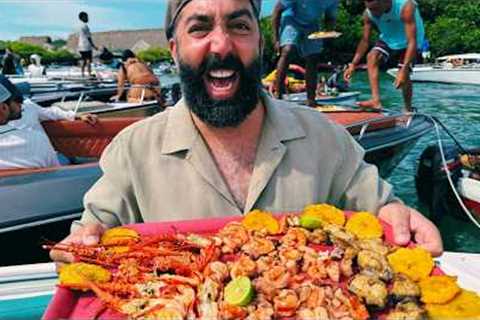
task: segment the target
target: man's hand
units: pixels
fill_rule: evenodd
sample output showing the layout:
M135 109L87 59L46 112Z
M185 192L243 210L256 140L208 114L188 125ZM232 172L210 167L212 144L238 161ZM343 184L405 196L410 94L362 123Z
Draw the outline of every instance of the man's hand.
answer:
M98 121L98 117L96 115L92 114L85 114L78 116L78 119L89 124L90 125L94 126Z
M345 82L348 83L350 82L352 76L355 71L355 65L352 63L350 63L347 68L344 72L343 77Z
M59 243L62 244L73 244L94 245L99 243L101 236L107 228L99 224L86 224L86 225L76 230ZM62 265L68 263L74 262L74 258L72 254L64 251L54 249L50 251L50 257L56 264L57 272Z
M405 85L407 81L409 76L409 72L407 68L405 67L401 67L403 68L400 68L397 74L396 78L394 82L394 85L396 89L399 89Z
M413 239L418 245L431 252L433 256L438 256L442 254L443 248L442 240L438 230L434 224L417 211L402 204L398 203L391 203L384 206L380 209L378 217L391 225L393 229L394 239L395 244L400 245L406 245Z

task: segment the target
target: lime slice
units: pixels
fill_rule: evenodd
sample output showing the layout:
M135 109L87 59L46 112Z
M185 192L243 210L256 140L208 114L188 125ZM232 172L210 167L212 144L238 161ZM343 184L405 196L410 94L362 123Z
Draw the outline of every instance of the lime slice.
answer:
M321 227L322 225L322 220L320 216L308 214L304 214L300 216L299 222L301 227L308 229L316 229Z
M249 278L244 276L242 276L235 278L229 282L225 288L224 295L225 303L236 306L245 306L250 303L254 296L254 290L251 282Z

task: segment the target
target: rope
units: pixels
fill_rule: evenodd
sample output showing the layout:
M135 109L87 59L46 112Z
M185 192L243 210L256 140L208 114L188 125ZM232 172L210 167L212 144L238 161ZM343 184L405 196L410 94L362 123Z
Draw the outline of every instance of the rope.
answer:
M448 167L443 148L443 144L441 138L439 127L439 125L444 129L451 138L455 141L462 151L466 153L465 149L462 148L458 143L458 142L453 136L439 120L431 116L422 114L433 123L435 130L438 144L440 151L442 162L443 167L446 173L447 179L452 190L456 198L464 212L467 216L474 224L474 225L480 229L480 224L469 210L464 203L455 186L451 177L451 173Z

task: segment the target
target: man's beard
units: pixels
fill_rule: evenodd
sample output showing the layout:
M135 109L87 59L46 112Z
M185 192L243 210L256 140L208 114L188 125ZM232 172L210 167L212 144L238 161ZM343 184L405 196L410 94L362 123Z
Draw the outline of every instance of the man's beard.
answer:
M218 55L212 54L207 56L200 66L196 69L180 60L179 63L179 74L182 86L182 91L188 107L198 118L207 124L218 128L231 127L235 127L242 123L246 118L255 108L258 102L261 85L261 60L258 56L250 65L244 66L238 58L232 55L228 55L225 59L221 59ZM238 87L236 92L231 98L223 100L211 99L203 79L211 70L227 69L235 71L238 81Z

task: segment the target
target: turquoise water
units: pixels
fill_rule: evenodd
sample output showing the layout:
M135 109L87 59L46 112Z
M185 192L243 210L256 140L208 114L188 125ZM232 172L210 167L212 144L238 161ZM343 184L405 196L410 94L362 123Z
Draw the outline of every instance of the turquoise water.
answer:
M42 315L52 296L50 295L40 296L27 298L7 300L0 301L0 320L25 320L40 319Z
M430 83L414 83L414 106L418 108L419 112L437 116L449 129L465 147L480 147L480 86L468 85L454 85ZM409 205L418 209L423 213L427 213L419 205L415 189L414 178L418 159L426 146L436 143L436 137L433 132L421 138L421 139L394 171L388 180L395 186L396 194ZM480 252L480 230L469 221L450 217L445 217L439 222L439 226L446 250L457 251ZM393 87L393 78L386 74L381 75L381 92L384 106L394 110L401 110L403 103L401 92ZM368 99L370 91L366 72L359 72L354 75L352 89L362 91L361 99ZM449 143L452 141L445 138Z

